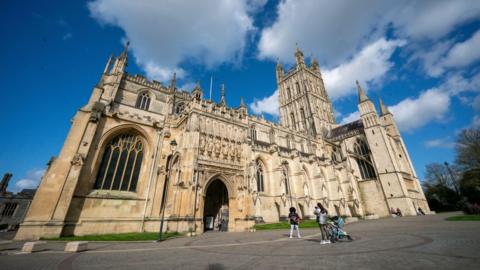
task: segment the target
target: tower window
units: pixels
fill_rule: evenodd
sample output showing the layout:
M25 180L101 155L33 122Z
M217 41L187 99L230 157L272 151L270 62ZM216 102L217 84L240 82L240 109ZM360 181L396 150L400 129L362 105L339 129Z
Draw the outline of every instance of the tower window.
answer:
M296 129L296 124L295 117L294 113L292 113L290 114L291 118L291 125L293 129Z
M287 99L290 100L291 98L291 91L289 87L287 87L286 91L287 95Z
M300 94L301 92L300 86L299 82L296 82L296 94Z
M98 172L95 185L95 189L111 190L130 191L134 192L136 189L143 157L143 145L142 141L138 135L127 133L115 137L109 141L105 148Z
M143 92L138 96L137 101L135 107L144 110L148 110L149 108L150 103L151 99L148 93L147 92Z
M301 118L304 128L305 132L308 128L307 123L304 110L302 107L300 110Z

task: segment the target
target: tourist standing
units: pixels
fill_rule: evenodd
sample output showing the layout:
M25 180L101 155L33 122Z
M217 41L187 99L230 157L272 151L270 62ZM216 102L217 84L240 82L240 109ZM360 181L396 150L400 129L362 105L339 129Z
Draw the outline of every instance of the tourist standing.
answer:
M329 239L328 240L327 225L328 213L321 203L318 203L316 208L315 206L315 214L317 217L317 222L318 222L321 234L321 240L320 244L327 244L331 243Z
M292 206L289 210L290 212L288 216L288 218L290 222L290 238L292 238L293 231L296 230L297 232L297 237L300 238L301 238L299 228L300 216L296 213L296 209L293 207Z

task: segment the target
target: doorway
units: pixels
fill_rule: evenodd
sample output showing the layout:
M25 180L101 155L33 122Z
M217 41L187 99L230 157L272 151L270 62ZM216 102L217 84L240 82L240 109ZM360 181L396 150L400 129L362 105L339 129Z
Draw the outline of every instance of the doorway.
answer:
M206 192L204 210L204 231L228 231L229 214L228 195L228 191L224 183L220 180L216 179L209 185Z

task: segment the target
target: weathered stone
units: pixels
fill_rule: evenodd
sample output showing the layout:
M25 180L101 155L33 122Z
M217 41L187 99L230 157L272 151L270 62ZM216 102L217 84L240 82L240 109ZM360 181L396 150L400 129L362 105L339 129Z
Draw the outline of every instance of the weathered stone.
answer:
M28 253L40 251L46 249L47 242L45 241L37 241L33 242L25 242L22 248L22 252L26 252Z
M72 242L68 242L65 247L65 251L68 252L79 252L84 251L88 249L88 242L86 241L76 241Z
M342 126L336 123L332 107L318 65L308 66L304 61L302 52L297 50L295 68L285 72L280 64L276 67L280 109L280 124L249 114L245 105L230 109L227 92L223 94L220 103L204 99L200 85L192 94L177 88L174 83L168 86L126 73L127 55L125 51L104 69L100 86L95 88L87 104L77 112L61 152L45 174L28 214L16 235L16 239L37 239L42 236L80 235L129 232L158 231L163 216L163 230L202 233L207 226L216 230L247 231L259 220L270 223L286 219L290 207L295 207L301 216L307 218L313 214L314 206L319 202L333 215L362 217L368 214L378 217L390 216L390 207L397 208L405 215L415 215L418 207L429 213L429 208L393 116L385 110L379 117L373 104L363 92L359 106L361 120ZM112 174L105 166L115 165L116 173Z

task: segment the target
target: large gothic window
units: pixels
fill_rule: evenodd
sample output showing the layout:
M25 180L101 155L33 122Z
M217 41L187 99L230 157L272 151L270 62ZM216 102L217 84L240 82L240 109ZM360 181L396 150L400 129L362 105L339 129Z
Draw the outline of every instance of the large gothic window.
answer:
M359 168L362 179L372 179L376 177L375 171L372 162L370 154L370 150L366 142L358 138L354 145L354 150L356 158L357 163Z
M256 164L256 172L257 188L257 192L264 192L264 167L261 161L257 159Z
M95 189L130 191L135 192L142 162L144 152L142 141L138 135L131 133L127 133L115 137L109 141L105 148L98 172L95 185Z
M138 96L137 101L135 107L144 110L148 110L150 105L151 99L148 93L147 92L143 92Z

